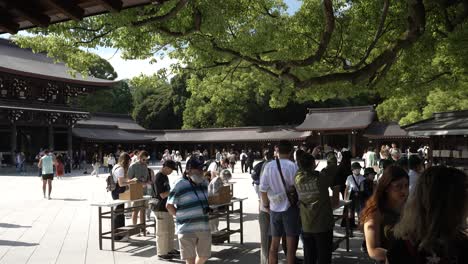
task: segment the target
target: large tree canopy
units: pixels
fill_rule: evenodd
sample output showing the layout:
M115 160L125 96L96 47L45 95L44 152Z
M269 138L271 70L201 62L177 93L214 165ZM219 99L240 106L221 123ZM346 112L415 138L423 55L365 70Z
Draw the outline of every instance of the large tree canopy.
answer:
M48 52L81 71L86 71L90 58L82 55L79 48L109 47L121 49L126 59L144 59L161 53L180 60L178 71L190 71L192 75L188 88L196 99L204 93L200 107L193 109L194 100L187 101L187 108L197 110L188 112L192 115L204 116L209 106L239 108L255 95L267 97L270 105L276 107L286 106L290 101L318 101L333 98L343 98L366 94L387 99L378 110L381 118L411 121L421 118L433 109L440 109L430 104L441 94L467 96L456 92L466 89L467 34L468 0L414 0L398 1L382 0L378 1L356 0L304 0L300 9L294 14L289 14L282 0L192 0L158 0L152 5L126 10L116 14L109 14L88 18L80 22L70 22L53 25L46 29L34 29L35 36L18 36L17 41L21 45ZM213 117L228 125L240 124L236 118L218 115ZM466 98L462 99L457 108L466 106ZM226 98L222 96L227 91L236 96ZM234 109L239 113L246 109ZM392 112L392 106L399 108ZM190 119L184 115L184 122Z

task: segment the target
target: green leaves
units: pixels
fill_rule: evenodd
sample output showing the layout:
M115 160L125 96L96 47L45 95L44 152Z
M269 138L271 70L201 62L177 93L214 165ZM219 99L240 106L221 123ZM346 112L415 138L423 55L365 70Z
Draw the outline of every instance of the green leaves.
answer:
M139 117L159 112L149 102L165 109L171 108L180 115L184 106L184 127L244 125L250 118L246 115L260 105L270 108L280 108L296 103L324 102L328 100L361 97L379 98L384 102L378 109L381 119L409 122L422 118L432 111L448 109L453 105L438 103L433 98L443 94L463 98L456 108L464 107L464 95L446 88L455 86L457 91L466 86L468 60L466 15L461 0L450 1L449 6L442 6L439 1L396 1L332 0L333 13L327 12L328 0L303 0L301 8L294 15L288 14L285 2L281 0L198 0L194 1L172 0L114 13L87 18L82 21L55 24L46 29L34 29L36 36L18 37L17 43L38 51L45 51L79 72L89 73L89 68L99 60L82 50L99 46L118 48L126 59L143 59L155 56L169 56L180 61L171 74L189 74L187 88L193 96L189 99L185 94L169 105L159 96L167 96L171 86L165 81L134 80L139 90L134 95ZM151 122L142 117L147 126L153 126ZM176 13L172 11L180 5Z

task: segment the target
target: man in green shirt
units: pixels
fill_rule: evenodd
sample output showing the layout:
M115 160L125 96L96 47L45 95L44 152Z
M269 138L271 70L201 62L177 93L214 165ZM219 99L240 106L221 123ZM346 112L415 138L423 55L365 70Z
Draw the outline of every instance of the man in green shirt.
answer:
M46 185L50 186L49 187L48 194L48 198L50 201L51 197L52 185L52 181L54 177L54 171L53 169L55 160L51 154L48 150L44 150L44 156L41 157L38 164L38 167L41 168L41 174L43 182L43 194L45 199L46 197Z
M295 178L295 185L299 196L300 204L300 211L303 233L304 263L331 263L331 258L333 247L333 229L334 225L333 208L337 207L339 203L339 186L335 186L336 178L336 170L333 170L333 164L329 164L321 173L315 170L315 160L313 156L309 154L304 154L298 161L299 170ZM330 198L328 190L331 186L334 195Z

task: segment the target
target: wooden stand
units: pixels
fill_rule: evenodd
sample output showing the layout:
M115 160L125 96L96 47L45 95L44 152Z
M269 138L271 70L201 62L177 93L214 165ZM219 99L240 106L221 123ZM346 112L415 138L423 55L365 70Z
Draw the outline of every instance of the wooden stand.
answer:
M142 184L138 183L134 184L132 184L128 185L128 189L124 192L119 194L119 200L133 200L142 199L143 197L143 188Z

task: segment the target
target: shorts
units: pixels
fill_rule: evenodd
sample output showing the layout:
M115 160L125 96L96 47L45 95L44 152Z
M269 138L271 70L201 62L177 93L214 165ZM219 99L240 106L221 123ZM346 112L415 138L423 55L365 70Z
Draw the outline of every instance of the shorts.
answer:
M299 210L299 206L290 206L286 211L282 212L278 212L270 211L270 231L272 237L280 237L284 235L289 236L299 236L301 232L301 224Z
M42 175L42 180L53 180L54 176L54 174L42 174L41 177Z
M202 257L209 258L211 255L211 247L212 237L210 231L206 232L198 232L187 234L179 234L178 237L181 255L181 259L183 260L196 258L197 256Z
M140 206L144 206L146 202L147 201L134 201L136 202L132 202L131 206L134 207ZM141 208L137 209L134 209L134 211L143 210L145 210L145 208Z

